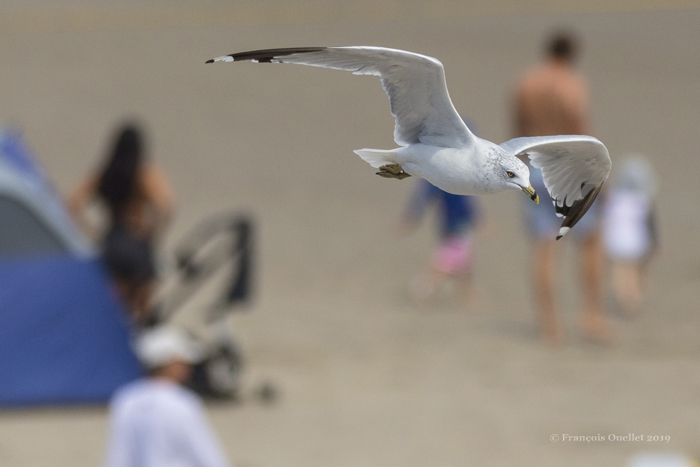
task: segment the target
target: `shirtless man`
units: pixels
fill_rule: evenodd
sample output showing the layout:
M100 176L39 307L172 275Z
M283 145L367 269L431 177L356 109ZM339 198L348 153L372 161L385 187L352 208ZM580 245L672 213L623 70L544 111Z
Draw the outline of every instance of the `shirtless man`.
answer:
M528 72L518 83L515 103L517 136L538 136L576 134L590 134L587 85L572 67L576 54L576 43L569 35L560 34L552 38L548 45L546 62ZM544 201L538 205L527 206L526 216L533 243L534 262L536 269L534 284L542 334L545 340L552 345L560 345L563 335L555 304L555 270L557 255L555 239L561 220L556 217L551 204ZM582 326L586 337L597 342L608 341L608 327L603 314L602 299L602 264L603 260L598 218L598 210L595 203L591 209L578 224L574 233L580 249L583 279L584 306ZM539 194L547 193L539 170L530 167L532 184Z

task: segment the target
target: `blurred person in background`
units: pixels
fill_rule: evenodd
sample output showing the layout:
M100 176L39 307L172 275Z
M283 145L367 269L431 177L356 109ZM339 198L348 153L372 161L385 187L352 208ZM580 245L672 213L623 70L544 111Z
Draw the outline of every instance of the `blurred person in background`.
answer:
M191 365L200 359L199 350L187 336L177 328L162 326L145 332L138 338L135 348L138 358L150 372L146 378L128 384L117 390L110 402L110 424L105 467L230 467L223 450L207 420L203 403L197 394L181 385L189 380L192 369Z
M629 155L621 162L609 189L603 206L603 240L608 257L612 262L613 288L617 304L625 315L629 316L637 313L644 299L644 291L648 291L648 270L651 259L658 248L658 237L656 224L655 199L657 184L652 167L646 158L640 155Z
M473 234L479 218L478 202L476 197L450 194L436 187L425 180L420 178L402 220L402 231L409 232L415 228L422 218L429 204L435 203L438 209L440 243L433 255L425 271L413 280L411 286L411 294L414 299L421 301L431 297L449 280L454 280L464 306L473 306L475 298L473 282Z
M515 100L515 136L522 137L576 134L581 135L591 135L587 86L583 78L576 73L573 66L577 52L577 42L571 34L559 33L550 38L546 48L546 61L526 73L517 84ZM529 203L525 208L525 219L532 241L533 262L535 266L533 277L542 335L547 342L557 346L563 341L563 333L555 305L557 248L555 240L561 221L556 215L544 184L541 171L530 166L532 185L542 198L541 204ZM599 225L600 207L595 203L572 232L581 257L584 305L582 326L586 337L597 342L607 342L610 338L608 325L603 312L602 286L603 276L603 255ZM526 156L524 162L530 164Z
M102 202L107 215L107 224L106 232L101 241L105 263L116 284L120 296L128 308L137 324L143 324L148 320L149 303L155 276L154 253L154 242L170 220L173 208L174 198L170 184L164 172L147 160L142 130L136 124L126 124L119 129L103 166L99 172L91 174L78 185L70 195L68 201L70 211L81 227L90 234L95 230L87 220L86 209L91 202L96 200Z

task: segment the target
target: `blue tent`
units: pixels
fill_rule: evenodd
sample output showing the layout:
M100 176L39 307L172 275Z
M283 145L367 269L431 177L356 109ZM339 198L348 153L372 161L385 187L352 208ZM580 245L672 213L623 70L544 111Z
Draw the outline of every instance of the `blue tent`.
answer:
M130 330L124 313L111 290L108 278L94 250L76 229L47 178L33 160L18 134L0 130L0 406L104 402L117 387L140 376L141 369L129 345Z

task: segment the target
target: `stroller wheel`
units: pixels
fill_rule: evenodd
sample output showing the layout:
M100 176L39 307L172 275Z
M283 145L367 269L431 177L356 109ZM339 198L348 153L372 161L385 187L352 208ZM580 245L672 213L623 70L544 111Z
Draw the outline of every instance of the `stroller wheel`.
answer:
M275 402L278 398L278 391L270 382L265 382L261 384L256 392L261 402L265 404L271 404Z
M221 397L237 399L240 388L240 379L242 367L242 360L239 353L234 349L227 346L220 349L218 352L205 362L204 367L209 392L216 397Z

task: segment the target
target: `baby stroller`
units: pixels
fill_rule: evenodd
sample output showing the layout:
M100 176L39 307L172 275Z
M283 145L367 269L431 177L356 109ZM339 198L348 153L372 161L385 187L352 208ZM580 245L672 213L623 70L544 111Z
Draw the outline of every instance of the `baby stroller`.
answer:
M190 386L200 394L208 397L236 399L240 396L243 361L242 354L231 332L230 316L233 312L243 310L250 301L252 292L253 234L253 224L251 218L244 215L224 214L209 219L192 230L179 242L174 251L174 261L156 298L156 303L150 326L171 324L186 330L199 346L205 356L203 360L195 366Z

